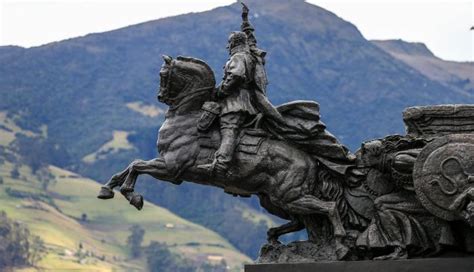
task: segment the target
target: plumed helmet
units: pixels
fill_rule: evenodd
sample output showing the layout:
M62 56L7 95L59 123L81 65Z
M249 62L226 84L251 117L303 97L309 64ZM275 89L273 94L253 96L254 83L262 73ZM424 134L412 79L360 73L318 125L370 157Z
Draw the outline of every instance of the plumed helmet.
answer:
M229 47L232 48L236 46L241 45L247 44L247 36L244 32L238 31L236 31L231 33L228 40L229 44Z

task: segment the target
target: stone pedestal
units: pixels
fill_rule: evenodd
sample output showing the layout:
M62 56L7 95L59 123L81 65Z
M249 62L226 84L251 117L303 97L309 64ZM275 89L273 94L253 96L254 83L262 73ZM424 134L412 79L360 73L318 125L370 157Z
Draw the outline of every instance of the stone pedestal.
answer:
M271 264L251 264L245 266L245 272L445 272L474 272L474 257L467 257L463 258L444 258L422 259L374 261L352 261L330 262L305 263Z

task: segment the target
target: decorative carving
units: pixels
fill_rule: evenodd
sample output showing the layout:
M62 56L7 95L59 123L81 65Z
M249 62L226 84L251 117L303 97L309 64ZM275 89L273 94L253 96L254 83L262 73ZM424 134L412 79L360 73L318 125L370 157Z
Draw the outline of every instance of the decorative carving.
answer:
M421 152L415 164L414 175L414 180L415 190L417 195L424 207L437 216L450 221L463 219L459 210L453 210L451 206L458 197L465 191L474 188L474 139L473 135L465 134L454 134L441 137L428 144Z

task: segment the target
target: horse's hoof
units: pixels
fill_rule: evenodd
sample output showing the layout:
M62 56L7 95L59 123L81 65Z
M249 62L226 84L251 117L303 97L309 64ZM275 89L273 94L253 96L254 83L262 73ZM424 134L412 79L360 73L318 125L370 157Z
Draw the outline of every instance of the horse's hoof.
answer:
M130 204L134 206L137 210L141 210L143 207L144 202L143 200L143 196L139 195L135 195L131 198L130 203Z
M336 249L336 254L337 260L342 260L347 256L349 252L349 248L343 245L338 245Z
M101 187L100 191L97 197L100 199L110 199L114 197L114 193L113 190L108 187Z
M273 245L281 245L282 243L276 238L269 238L271 239L267 239L267 243Z
M391 253L386 255L380 256L373 258L373 260L392 260L407 259L408 257L407 251L406 250L399 247L395 248L394 252Z

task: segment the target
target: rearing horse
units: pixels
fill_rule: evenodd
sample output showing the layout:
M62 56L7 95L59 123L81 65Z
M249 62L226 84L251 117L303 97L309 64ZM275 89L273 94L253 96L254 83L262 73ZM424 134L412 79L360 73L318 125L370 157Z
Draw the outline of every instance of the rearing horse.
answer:
M187 57L178 57L174 59L168 56L164 56L165 61L160 71L160 87L158 99L169 106L164 123L160 129L158 143L159 157L148 161L136 160L121 172L116 174L102 187L99 198L106 199L114 197L113 189L119 185L122 194L139 210L143 207L143 196L134 193L134 187L139 175L147 174L157 179L179 184L186 181L219 187L230 193L241 195L257 195L263 207L273 214L291 221L287 224L268 230L268 240L275 243L281 235L307 228L309 240L317 240L316 233L309 230L321 223L321 215L328 218L336 241L338 259L342 258L348 251L341 241L346 233L340 217L337 202L321 192L319 177L326 169L305 152L284 141L268 137L262 137L257 153L235 152L229 176L225 178L211 176L196 166L211 162L214 149L202 148L202 133L196 128L201 115L201 106L210 99L215 86L214 73L206 63L198 59ZM211 134L219 139L219 131L216 127ZM217 141L215 148L219 147Z

